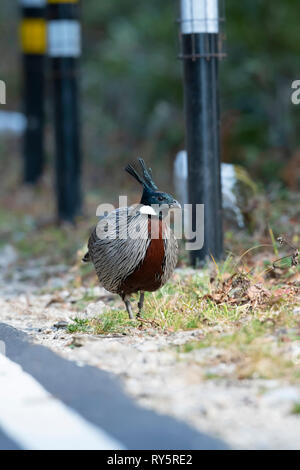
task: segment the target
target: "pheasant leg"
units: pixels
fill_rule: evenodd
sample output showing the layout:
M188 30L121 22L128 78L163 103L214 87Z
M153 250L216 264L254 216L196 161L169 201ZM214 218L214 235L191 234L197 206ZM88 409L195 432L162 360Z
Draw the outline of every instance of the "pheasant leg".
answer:
M144 293L142 290L140 293L140 296L138 304L138 309L139 309L137 314L137 318L140 318L141 316L141 314L144 302Z
M129 297L125 296L124 299L123 299L130 319L133 319L134 318L133 315L132 307L130 302Z

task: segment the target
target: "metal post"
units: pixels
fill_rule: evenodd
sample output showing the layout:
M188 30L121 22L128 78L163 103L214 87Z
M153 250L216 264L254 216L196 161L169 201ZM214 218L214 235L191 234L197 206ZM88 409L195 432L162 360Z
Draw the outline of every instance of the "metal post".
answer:
M188 156L189 200L193 208L192 230L196 230L196 204L204 204L204 247L200 250L191 251L191 261L194 266L201 264L211 255L216 259L221 259L223 251L222 215L220 172L219 114L218 60L220 55L219 46L219 15L218 0L181 0L181 24L182 56L184 67L184 90L186 133L186 141Z
M26 183L36 184L42 173L44 165L44 150L43 146L44 128L44 102L45 82L44 71L46 47L46 29L45 12L46 0L20 0L22 12L22 16L20 32L23 57L23 91L24 113L26 117L27 124L24 136L23 152L24 156L24 173L23 178Z
M73 222L75 216L79 213L81 206L80 178L81 168L80 134L78 84L78 60L81 54L81 34L79 16L79 0L48 0L48 51L52 75L55 113L56 159L56 182L58 215L60 220Z

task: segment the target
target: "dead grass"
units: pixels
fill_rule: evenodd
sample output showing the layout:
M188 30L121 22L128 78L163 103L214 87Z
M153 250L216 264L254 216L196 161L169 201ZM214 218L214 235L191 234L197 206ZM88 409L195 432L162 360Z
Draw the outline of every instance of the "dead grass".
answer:
M217 358L205 359L205 367L225 364L234 366L230 376L238 380L255 378L287 380L291 383L300 383L299 361L295 361L294 346L300 344L300 318L293 313L300 302L299 268L287 265L271 269L273 260L266 260L263 254L261 260L254 267L245 263L241 266L239 258L229 255L225 261L217 265L213 263L201 271L194 271L179 269L170 282L157 292L146 294L143 321L129 320L122 304L117 301L113 310L109 309L103 314L91 320L80 321L75 319L70 331L89 332L97 335L118 334L134 335L139 331L145 335L162 334L169 334L183 330L197 329L201 339L197 341L190 341L178 349L179 356L185 355L185 360L189 361L189 356L196 350L206 348L216 348L219 352ZM218 379L218 374L207 374L207 379ZM136 307L137 296L134 301Z
M212 262L203 270L193 271L185 267L187 259L183 252L180 258L180 268L169 283L157 292L146 294L144 313L142 321L130 321L120 300L109 301L106 312L90 320L82 320L76 313L84 310L88 304L98 300L96 295L88 293L74 303L74 321L68 326L68 331L73 334L80 332L99 335L133 335L139 333L145 335L171 334L183 330L198 330L201 340L190 342L178 350L179 354L187 357L198 349L215 347L220 350L220 358L212 360L212 364L235 364L233 375L237 380L254 377L273 378L287 378L291 381L300 381L299 363L293 359L293 345L300 341L300 317L294 314L295 307L300 306L300 271L298 266L292 266L291 249L287 246L280 246L276 241L277 236L288 232L287 238L297 247L300 243L300 226L294 221L298 218L297 205L292 197L292 205L289 200L273 204L263 198L257 213L256 230L251 234L226 232L226 245L229 253L223 263ZM0 243L11 243L17 249L21 263L47 256L51 264L60 263L69 265L72 279L65 287L75 290L79 287L85 286L90 288L98 284L92 266L80 262L84 250L83 245L94 222L94 217L81 217L75 227L68 226L60 227L39 218L47 205L47 195L42 192L37 198L36 191L31 194L16 198L10 193L0 211ZM96 207L95 195L88 198L87 207ZM290 257L274 264L275 260L286 255ZM278 231L289 225L285 233ZM137 312L137 296L133 302Z

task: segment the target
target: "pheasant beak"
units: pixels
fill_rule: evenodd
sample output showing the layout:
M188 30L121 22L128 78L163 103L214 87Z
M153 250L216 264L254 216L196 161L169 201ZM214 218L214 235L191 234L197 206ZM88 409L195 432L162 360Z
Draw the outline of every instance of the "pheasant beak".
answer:
M180 209L182 208L180 203L176 200L173 200L171 204L169 204L169 208L174 209Z

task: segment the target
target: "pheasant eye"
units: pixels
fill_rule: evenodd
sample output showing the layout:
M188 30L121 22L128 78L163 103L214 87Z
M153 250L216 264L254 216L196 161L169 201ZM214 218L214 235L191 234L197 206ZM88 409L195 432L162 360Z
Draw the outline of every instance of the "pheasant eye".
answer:
M159 201L162 201L163 199L162 195L161 197L160 195L158 198Z

